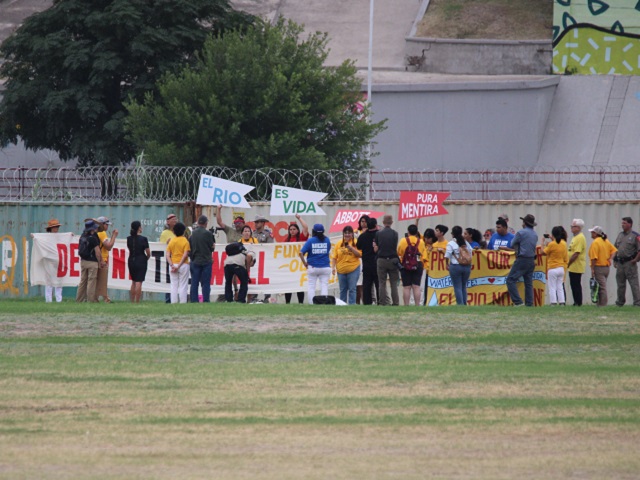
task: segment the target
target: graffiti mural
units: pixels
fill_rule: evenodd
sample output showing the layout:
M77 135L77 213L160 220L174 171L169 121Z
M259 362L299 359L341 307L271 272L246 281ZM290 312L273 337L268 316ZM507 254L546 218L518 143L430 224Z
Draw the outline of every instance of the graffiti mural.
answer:
M605 74L640 75L640 0L555 0L554 11L553 42L553 72L557 74Z

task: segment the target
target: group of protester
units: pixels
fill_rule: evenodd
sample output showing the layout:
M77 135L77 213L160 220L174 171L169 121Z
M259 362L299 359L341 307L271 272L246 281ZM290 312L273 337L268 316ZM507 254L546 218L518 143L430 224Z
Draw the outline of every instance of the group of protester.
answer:
M347 225L333 249L322 223L313 225L310 235L308 224L298 215L289 225L285 242L305 242L298 255L307 270L308 302L312 303L319 285L321 296L327 296L330 277L337 275L341 300L348 304L400 305L398 283L402 283L404 305L421 304L427 300L420 298L422 277L429 274L429 262L433 251L443 252L458 306L467 304L467 285L471 272L471 253L475 248L515 252L515 259L505 282L514 306L533 306L533 275L538 244L535 216L528 214L522 217L522 229L516 232L509 228L507 215L503 214L496 220L495 229L487 229L483 235L475 228L451 227L451 241L444 238L450 229L442 223L419 234L418 221L410 226L402 239L393 228L393 216L384 214L381 228L376 219L363 214L356 229ZM553 305L566 305L564 282L567 272L575 306L583 305L581 276L586 272L588 256L592 277L599 286L597 304L604 307L608 302L606 283L612 265L616 268L617 306L625 305L626 284L630 283L634 305L640 306L640 293L637 264L640 260L640 234L632 230L633 220L624 216L621 230L613 245L599 225L589 229L593 242L588 250L583 230L585 223L581 218L571 221L571 242L563 226L555 226L539 240L542 254L547 256L547 279L549 302ZM202 214L190 230L173 214L169 214L159 241L167 244L165 257L169 270L171 291L166 300L172 303L200 302L199 291L203 302L210 302L210 283L215 245L215 228L208 228L209 219ZM246 224L243 216L235 216L231 227L222 220L222 207L217 207L216 224L226 234L228 245L224 262L225 294L219 300L245 302L258 300L247 295L251 269L256 256L250 245L276 241L266 225L267 219L259 214L254 220L255 230ZM109 237L110 218L102 217L85 219L85 228L80 238L78 252L81 259L81 277L76 298L77 302L111 301L107 293L109 253L118 235L116 228ZM150 253L148 238L142 236L141 221L133 221L127 238L128 266L132 281L130 296L132 302L140 302ZM62 301L61 287L45 287L45 301ZM48 221L47 232L57 232L62 224L55 219ZM523 278L525 297L523 302L517 288L517 282ZM297 292L298 303L304 303L304 292ZM293 294L286 293L286 303L290 303Z

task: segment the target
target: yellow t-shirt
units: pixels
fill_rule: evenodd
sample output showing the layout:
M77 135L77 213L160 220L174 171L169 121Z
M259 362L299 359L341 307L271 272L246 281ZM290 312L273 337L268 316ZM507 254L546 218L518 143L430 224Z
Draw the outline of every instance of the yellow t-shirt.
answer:
M175 237L170 240L167 249L168 253L169 252L172 264L179 264L181 261L185 251L190 251L190 245L188 240L183 236L179 237ZM188 255L183 264L188 264L189 260Z
M251 237L247 240L243 239L245 238L240 238L240 240L239 241L243 244L259 244L258 240L254 237Z
M428 268L428 253L425 246L424 240L421 237L418 247L418 252L420 256L421 262L423 264L423 268ZM397 248L397 252L401 262L403 258L405 251L408 247L407 238L405 237L400 240ZM409 239L414 246L418 238L410 234Z
M108 237L108 236L107 232L103 231L101 232L97 232L98 237L100 241L100 245L102 258L104 262L108 262L109 252L104 246L103 248L103 243Z
M578 252L579 254L575 261L569 265L568 270L570 272L583 274L586 269L586 253L587 255L586 241L585 237L583 233L578 233L580 234L574 236L571 241L568 248L568 254L569 260L574 253Z
M341 274L347 274L352 272L360 266L360 257L358 257L349 249L344 244L344 240L339 240L331 252L331 258L335 260L337 272ZM351 243L355 248L355 241Z
M568 253L566 243L563 239L559 243L553 240L544 248L544 252L547 256L547 268L548 270L557 268L562 267L566 270L568 262Z
M610 261L611 255L617 251L614 245L611 244L608 239L606 241L601 237L597 237L591 245L589 249L589 257L591 260L595 260L595 266L610 266Z
M443 253L445 251L448 243L447 239L442 241L434 242L432 246L432 249L436 250L437 249L442 249Z
M175 235L172 230L166 229L164 230L163 230L158 241L166 244L173 238L175 238Z

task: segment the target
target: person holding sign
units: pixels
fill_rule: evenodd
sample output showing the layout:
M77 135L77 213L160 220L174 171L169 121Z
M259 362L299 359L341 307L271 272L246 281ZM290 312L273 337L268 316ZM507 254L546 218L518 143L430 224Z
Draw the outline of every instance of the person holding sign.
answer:
M360 260L362 253L356 246L353 227L348 225L343 228L343 238L336 245L331 256L332 272L334 276L337 271L340 290L340 300L351 305L356 305L356 288L361 269Z
M302 262L307 269L308 285L308 303L313 304L316 288L316 284L320 281L321 295L326 296L328 293L328 285L331 272L329 255L331 248L331 243L328 237L324 236L324 226L321 224L314 224L312 231L312 237L305 243L300 252L299 256Z
M288 243L289 242L303 242L308 240L309 236L308 225L302 218L299 214L294 215L302 227L302 231L296 222L290 222L288 229L288 233L284 241ZM297 296L299 304L304 304L304 292L297 292ZM286 304L291 304L292 293L285 293L285 298Z

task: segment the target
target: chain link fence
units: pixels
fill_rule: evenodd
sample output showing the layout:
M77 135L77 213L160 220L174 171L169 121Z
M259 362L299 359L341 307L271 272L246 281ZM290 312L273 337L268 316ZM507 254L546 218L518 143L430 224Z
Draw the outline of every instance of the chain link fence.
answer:
M186 202L195 200L201 175L205 174L256 187L247 196L248 201L269 201L273 185L325 192L329 201L396 201L402 190L451 192L450 200L640 200L640 166L618 166L612 167L568 166L556 169L551 168L449 171L429 170L416 171L400 170L287 170L269 169L241 170L224 167L167 167L138 166L134 167L34 168L0 168L0 201L89 203L96 201L114 201L147 203Z

